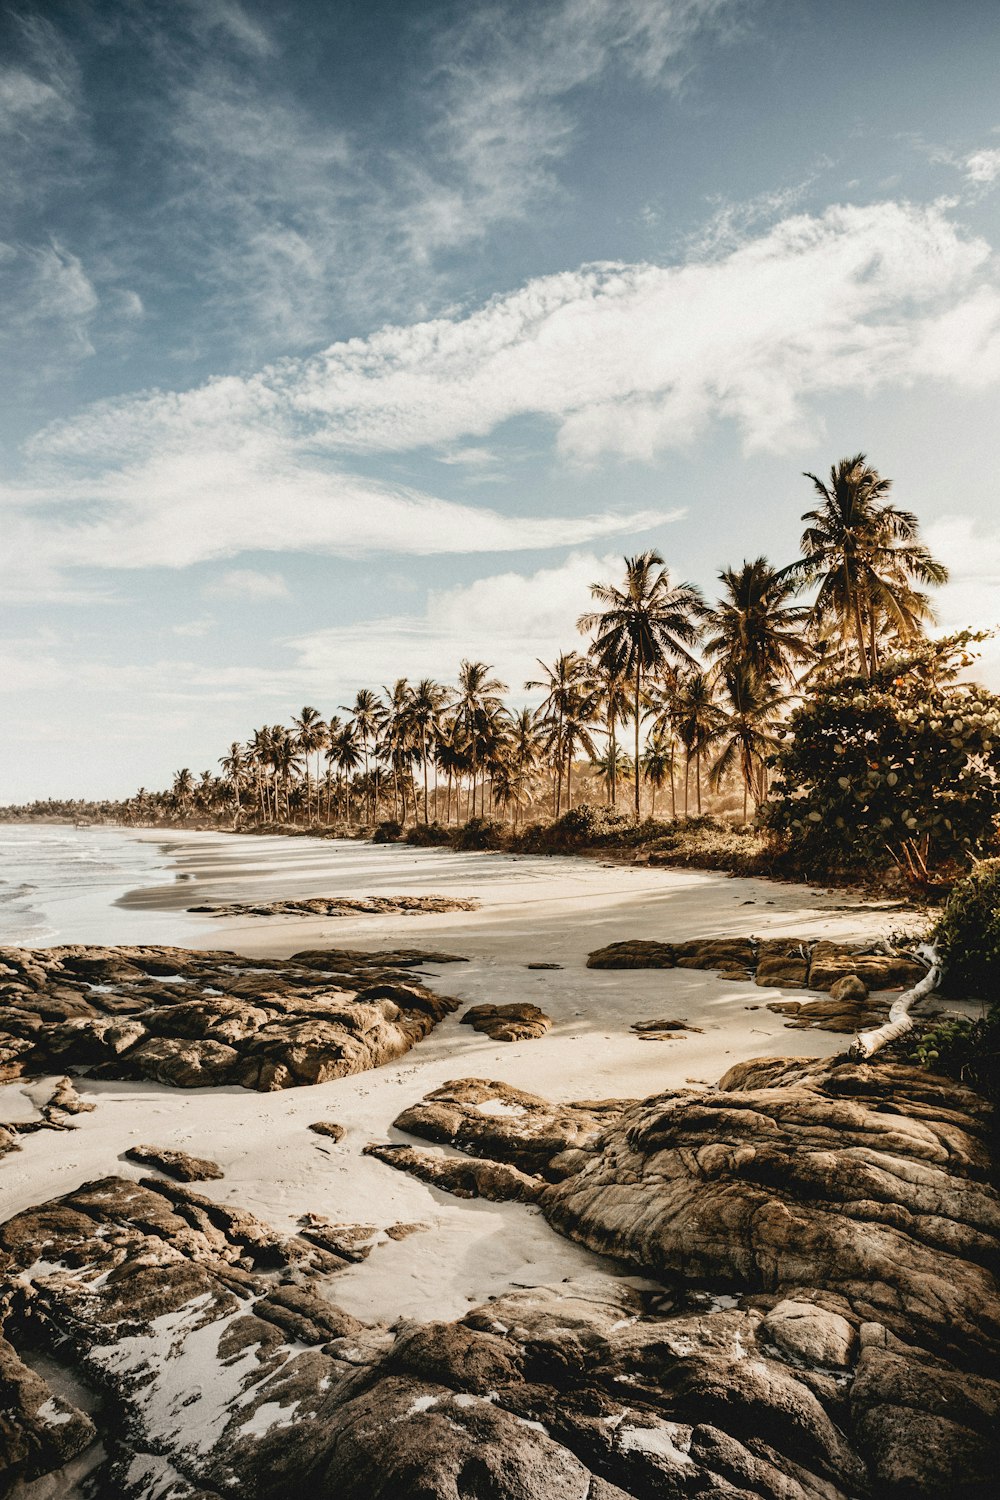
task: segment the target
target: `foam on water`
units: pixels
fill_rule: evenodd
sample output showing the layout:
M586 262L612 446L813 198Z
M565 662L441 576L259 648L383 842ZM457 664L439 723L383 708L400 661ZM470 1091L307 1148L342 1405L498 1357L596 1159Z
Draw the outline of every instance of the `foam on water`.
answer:
M104 827L41 826L25 824L0 827L0 944L37 947L60 943L85 942L106 943L156 941L156 919L138 922L134 915L114 906L119 897L134 886L153 886L172 879L168 859L158 844L124 829Z

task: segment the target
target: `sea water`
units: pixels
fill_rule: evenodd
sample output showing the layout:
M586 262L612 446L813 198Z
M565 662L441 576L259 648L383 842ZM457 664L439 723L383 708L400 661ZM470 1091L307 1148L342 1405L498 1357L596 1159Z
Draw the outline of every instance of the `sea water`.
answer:
M115 902L131 888L157 885L173 879L169 856L156 839L120 828L61 825L0 824L0 944L12 946L42 946L67 943L100 943L172 941L157 930L168 923L156 921L156 914L137 913L116 906ZM171 930L177 927L176 915L169 922Z

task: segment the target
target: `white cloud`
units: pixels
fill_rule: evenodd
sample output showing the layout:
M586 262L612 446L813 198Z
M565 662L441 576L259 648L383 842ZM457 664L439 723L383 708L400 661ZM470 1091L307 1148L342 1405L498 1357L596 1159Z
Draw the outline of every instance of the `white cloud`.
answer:
M289 591L284 577L278 572L267 573L251 569L236 569L228 571L206 586L203 592L206 597L225 599L244 599L254 601L261 601L288 597Z
M187 638L201 638L210 633L215 624L215 619L210 615L173 625L170 632L177 636Z
M601 266L540 278L468 315L391 328L334 346L312 359L282 361L246 378L222 377L190 392L103 403L40 432L27 449L33 480L0 488L21 568L181 566L249 551L319 550L348 556L371 550L421 553L497 551L586 543L661 523L665 512L516 518L348 471L353 456L431 448L453 459L512 418L538 415L551 423L562 458L588 464L608 455L648 461L669 447L687 447L712 420L735 422L747 449L787 450L813 435L817 398L935 379L974 389L1000 380L1000 291L985 242L962 235L941 207L885 203L792 217L726 255L676 266Z
M932 553L949 567L950 581L935 593L935 605L941 629L949 632L967 628L1000 631L1000 530L984 531L969 516L949 515L931 524L925 531L925 539ZM1000 691L1000 638L985 642L981 649L981 658L972 673L995 691Z
M966 177L973 183L987 185L993 183L1000 174L1000 148L991 148L976 151L965 158L964 169Z
M344 692L360 686L390 682L400 675L415 678L429 675L444 681L453 681L461 658L486 660L494 665L515 699L523 696L523 682L538 675L538 657L548 660L562 649L580 649L583 642L576 628L577 618L590 607L590 584L620 577L623 567L621 555L573 552L561 564L526 573L510 571L481 578L469 584L429 592L424 610L419 614L391 616L313 632L290 642L298 657L296 670L319 683L336 682Z

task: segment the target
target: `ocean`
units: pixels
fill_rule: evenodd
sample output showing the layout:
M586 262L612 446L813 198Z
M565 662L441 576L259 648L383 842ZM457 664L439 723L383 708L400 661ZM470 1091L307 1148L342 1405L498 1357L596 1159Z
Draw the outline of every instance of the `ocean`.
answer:
M156 885L172 880L172 861L155 838L118 828L20 824L0 826L0 944L12 946L43 946L65 943L106 943L158 941L155 930L168 924L155 921L156 913L137 912L115 906L117 899L130 889ZM176 930L176 918L169 925Z

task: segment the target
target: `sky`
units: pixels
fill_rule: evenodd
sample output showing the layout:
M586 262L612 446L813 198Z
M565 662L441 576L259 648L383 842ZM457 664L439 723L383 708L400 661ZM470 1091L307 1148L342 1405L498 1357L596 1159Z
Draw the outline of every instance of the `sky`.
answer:
M575 645L591 582L618 578L624 555L657 547L674 577L713 593L719 570L763 553L780 565L796 557L810 481L842 457L864 450L952 572L937 601L942 628L1000 624L1000 70L1000 7L990 0L326 0L29 0L0 7L0 635L0 804L50 795L111 796L167 785L178 766L214 769L230 743L313 704L327 717L364 687L424 676L453 680L461 657L490 661L518 699L542 660ZM1000 690L1000 649L989 644L982 676Z

